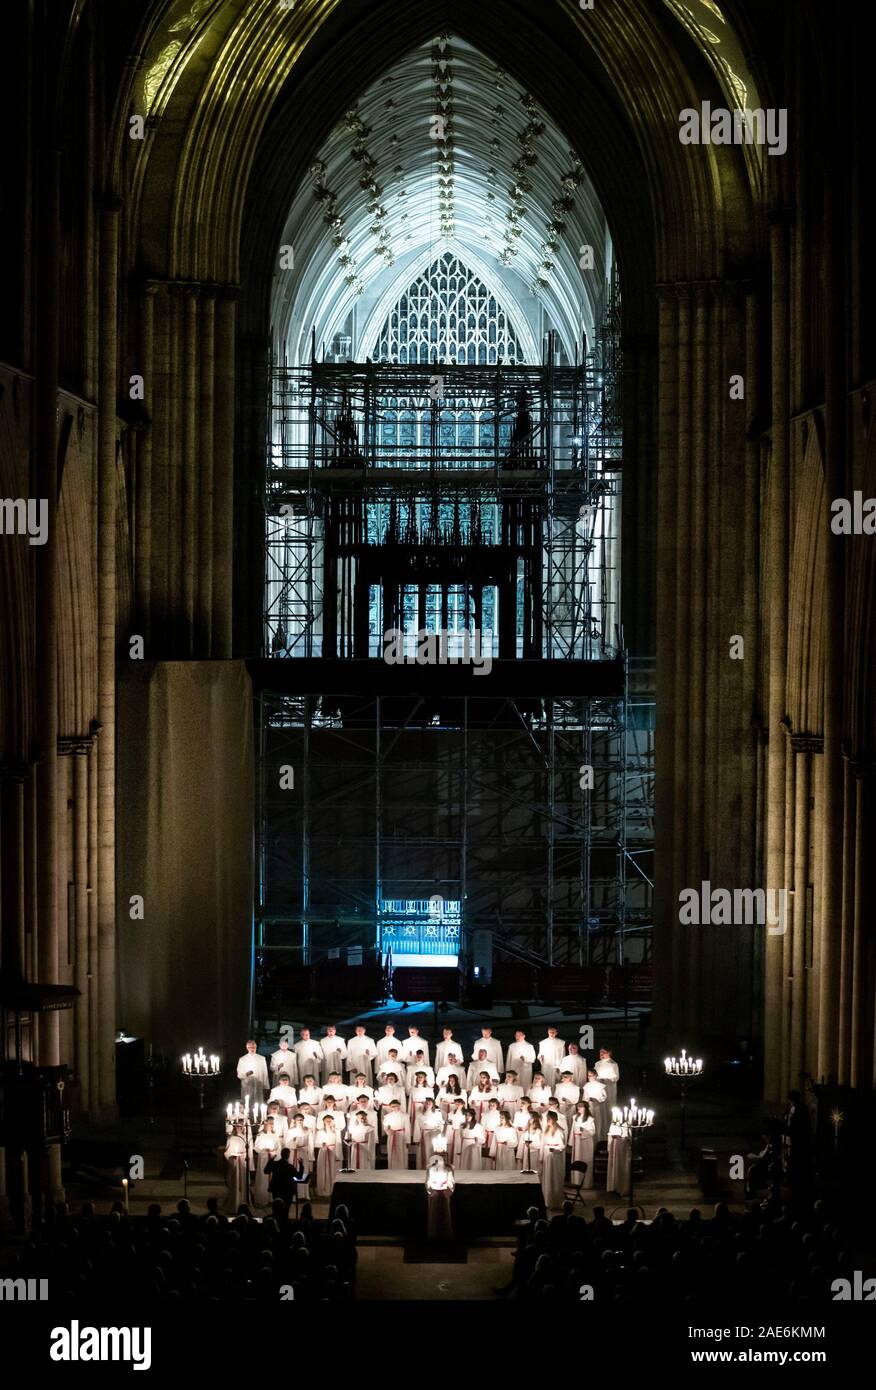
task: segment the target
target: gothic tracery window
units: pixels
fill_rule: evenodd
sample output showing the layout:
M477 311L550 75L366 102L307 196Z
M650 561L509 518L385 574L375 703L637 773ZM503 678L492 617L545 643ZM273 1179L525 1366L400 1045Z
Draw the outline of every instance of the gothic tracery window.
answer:
M523 361L523 354L505 310L481 280L454 254L445 251L401 296L389 315L378 339L376 354L377 360L402 364L426 364L440 361L461 365L515 364Z

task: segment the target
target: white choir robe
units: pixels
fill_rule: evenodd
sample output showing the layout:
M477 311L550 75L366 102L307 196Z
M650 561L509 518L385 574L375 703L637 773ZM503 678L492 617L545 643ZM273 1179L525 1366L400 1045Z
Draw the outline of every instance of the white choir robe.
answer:
M274 1114L268 1118L273 1118L274 1124L274 1132L278 1137L281 1148L285 1146L288 1129L288 1122L286 1117L282 1112L279 1114Z
M561 1038L547 1038L542 1040L539 1045L538 1056L546 1085L552 1090L558 1075L558 1071L565 1049L565 1043Z
M546 1133L542 1136L542 1187L546 1208L561 1208L565 1199L565 1188L564 1183L566 1155L566 1137L562 1132Z
M385 1035L378 1040L376 1046L376 1055L378 1070L386 1059L387 1055L390 1050L395 1049L398 1055L398 1060L403 1060L402 1055L402 1040L395 1034L390 1035Z
M522 1133L518 1146L517 1153L518 1166L522 1169L530 1168L535 1170L540 1176L542 1168L542 1130L527 1130Z
M392 1169L408 1169L408 1150L411 1140L410 1122L404 1112L388 1112L384 1119L383 1125L387 1149L387 1168Z
M580 1052L576 1053L566 1052L561 1061L560 1068L560 1075L564 1071L571 1071L573 1082L580 1087L586 1083L588 1069L587 1060Z
M632 1147L628 1125L612 1123L608 1130L607 1149L608 1156L606 1186L606 1192L615 1192L622 1197L627 1196L630 1191Z
M322 1107L323 1093L320 1087L316 1086L313 1087L303 1086L299 1089L298 1100L298 1106L306 1103L312 1105L315 1115Z
M492 1061L473 1061L469 1067L466 1080L469 1091L473 1091L477 1085L482 1072L486 1072L494 1084L498 1084L500 1078L498 1070Z
M455 1075L459 1081L461 1090L465 1090L467 1078L465 1068L459 1064L444 1063L436 1073L436 1082L439 1087L445 1085L451 1075Z
M495 1089L491 1087L490 1089L481 1091L479 1088L475 1088L470 1091L468 1099L468 1105L476 1111L478 1121L482 1122L490 1100L497 1099L497 1093Z
M533 1069L536 1058L536 1051L532 1044L525 1040L520 1042L516 1041L509 1045L506 1061L505 1071L516 1071L517 1079L525 1095L532 1083Z
M317 1113L317 1129L323 1128L325 1117L329 1114L334 1121L336 1130L343 1133L346 1122L346 1116L335 1107L326 1107L324 1104Z
M536 1076L528 1093L528 1097L532 1104L533 1109L540 1114L548 1107L548 1103L553 1092L546 1084L538 1085L538 1076Z
M582 1186L586 1188L593 1188L594 1149L595 1143L596 1127L593 1119L578 1115L573 1118L569 1135L570 1161L587 1163L587 1171ZM574 1175L574 1181L578 1183L578 1175Z
M330 1096L335 1100L335 1108L338 1113L346 1113L350 1104L351 1089L345 1085L337 1083L326 1084L322 1089L323 1095L323 1101Z
M298 1066L299 1086L303 1084L304 1078L309 1075L313 1077L318 1087L322 1074L323 1053L318 1041L312 1038L307 1040L299 1040L294 1046Z
M560 1082L556 1087L554 1093L561 1104L564 1116L568 1116L574 1109L575 1104L580 1100L580 1088L576 1084Z
M377 1073L377 1077L379 1085L385 1084L387 1075L391 1072L395 1074L399 1085L406 1090L407 1086L407 1070L403 1062L397 1059L394 1061L387 1059L379 1064Z
M253 1194L254 1205L263 1207L269 1205L271 1201L268 1184L268 1176L266 1172L266 1165L269 1160L280 1158L280 1143L277 1135L266 1132L261 1132L256 1136L253 1147L256 1161Z
M500 1104L500 1110L508 1110L512 1117L518 1108L518 1103L524 1094L523 1088L519 1084L503 1083L498 1086L498 1096Z
M508 1069L504 1065L502 1046L498 1039L492 1037L478 1039L472 1047L471 1058L474 1062L481 1050L486 1052L487 1060L491 1062L499 1074Z
M429 1067L415 1067L407 1067L407 1074L405 1084L405 1088L409 1095L416 1084L416 1078L418 1073L425 1073L425 1085L434 1090L435 1084L435 1077L433 1069Z
M269 1103L277 1101L281 1108L281 1112L286 1113L290 1108L294 1108L297 1104L297 1098L294 1086L283 1084L277 1084L271 1090L269 1096Z
M596 1060L593 1068L596 1072L599 1079L606 1087L608 1114L617 1104L617 1094L619 1078L619 1066L613 1059Z
M421 1050L423 1054L422 1063L428 1067L430 1062L430 1050L428 1042L420 1036L410 1037L403 1040L400 1049L400 1055L407 1064L417 1064L416 1053Z
M251 1054L247 1052L239 1060L237 1064L237 1076L241 1083L241 1099L251 1104L264 1102L264 1093L269 1089L268 1070L265 1058L257 1054Z
M364 1074L369 1084L373 1083L373 1063L376 1056L376 1043L371 1037L355 1035L347 1041L346 1071L349 1077L353 1078L360 1073Z
M467 1122L464 1112L451 1112L445 1132L448 1139L448 1159L451 1164L458 1167L462 1156L462 1132Z
M461 1130L461 1156L459 1166L463 1171L483 1171L483 1155L482 1151L485 1138L485 1131L481 1124L477 1123L471 1127L467 1125Z
M517 1169L517 1152L519 1137L513 1126L500 1125L492 1132L491 1147L491 1156L494 1162L496 1171L511 1171Z
M434 1088L430 1086L413 1088L410 1093L408 1100L408 1113L410 1122L413 1130L417 1114L421 1111L426 1099L434 1099Z
M276 1083L281 1074L285 1074L294 1088L298 1082L297 1058L293 1048L280 1046L272 1055L270 1060L272 1080Z
M449 1054L454 1054L460 1063L463 1059L464 1051L463 1045L451 1037L436 1044L434 1064L436 1071L448 1063Z
M437 1102L440 1107L446 1121L450 1116L453 1100L460 1099L467 1101L467 1092L464 1088L459 1092L449 1092L443 1085L438 1091L437 1098Z
M296 1169L299 1163L303 1164L305 1174L309 1174L313 1166L313 1131L306 1126L290 1126L286 1136L284 1146L290 1150L289 1162Z
M528 1129L532 1116L531 1110L525 1109L520 1109L514 1112L512 1119L512 1124L519 1136L522 1136Z
M398 1100L403 1108L406 1100L403 1088L399 1085L381 1085L375 1093L375 1103L379 1110L381 1124L389 1113L389 1106L393 1100Z
M347 1136L350 1140L349 1155L350 1166L356 1171L373 1169L375 1165L375 1132L371 1124L354 1121L347 1127Z
M445 1126L440 1111L434 1110L427 1112L421 1110L416 1113L412 1133L413 1141L417 1146L416 1156L415 1160L417 1168L427 1169L433 1150L435 1136L443 1136Z
M543 1124L549 1114L553 1113L556 1118L557 1123L564 1136L564 1142L568 1138L568 1118L563 1112L561 1107L554 1105L549 1107L542 1118Z
M342 1137L339 1131L332 1133L326 1129L317 1127L314 1138L316 1158L316 1193L322 1197L330 1197L335 1179L343 1161Z
M501 1114L497 1111L491 1111L487 1109L483 1114L480 1121L485 1133L485 1147L487 1152L484 1167L495 1167L492 1145L493 1136L501 1123Z
M225 1150L226 1174L226 1195L223 1207L226 1214L236 1216L239 1206L246 1202L246 1144L243 1137L232 1134L228 1138Z
M329 1076L334 1073L343 1074L343 1066L347 1056L347 1046L345 1040L341 1037L336 1035L332 1037L323 1037L319 1042L322 1054L322 1066L321 1079L326 1082Z
M595 1123L597 1143L606 1137L611 1120L611 1116L607 1103L607 1093L605 1085L599 1081L588 1081L583 1088L581 1098L589 1103L591 1115Z

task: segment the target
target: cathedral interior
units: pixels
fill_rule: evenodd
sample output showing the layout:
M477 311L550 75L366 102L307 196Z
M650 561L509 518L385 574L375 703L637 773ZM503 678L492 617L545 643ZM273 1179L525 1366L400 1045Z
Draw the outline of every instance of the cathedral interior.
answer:
M628 1201L647 1217L721 1199L736 1221L753 1198L799 1212L861 1190L874 1137L876 744L876 278L866 115L875 37L873 7L844 0L171 0L6 0L0 373L0 918L3 1036L0 1134L0 1245L15 1267L25 1234L85 1200L136 1214L187 1193L196 1209L222 1178L225 1106L240 1094L233 1063L250 1037L267 1058L282 1035L419 1023L421 1034L539 1039L548 1026L621 1064L619 1105L652 1105L658 1121L634 1146ZM394 1269L380 1294L361 1218L357 1298L420 1298ZM528 1298L511 1233L480 1252L491 1279ZM180 1073L180 1059L202 1047L219 1058L218 1082ZM683 1048L704 1064L686 1101L686 1080L670 1065ZM765 1134L765 1183L749 1188L744 1164Z

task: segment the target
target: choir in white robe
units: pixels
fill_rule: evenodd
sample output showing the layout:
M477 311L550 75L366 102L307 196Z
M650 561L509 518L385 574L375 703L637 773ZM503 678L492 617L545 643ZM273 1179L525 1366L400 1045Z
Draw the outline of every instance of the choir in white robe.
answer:
M500 1124L493 1132L491 1143L491 1153L495 1166L496 1171L511 1171L517 1169L517 1153L519 1138L517 1130L511 1125Z
M593 1119L579 1114L572 1119L569 1137L570 1158L572 1162L583 1162L587 1164L587 1172L581 1185L585 1188L593 1188L594 1147L595 1143L596 1127ZM579 1174L573 1180L578 1183Z
M561 1073L568 1070L572 1073L572 1081L581 1088L586 1083L588 1071L587 1060L580 1052L575 1044L571 1044L562 1059L560 1069ZM571 1051L574 1046L575 1052Z
M476 1111L478 1120L482 1121L488 1105L489 1101L497 1099L497 1091L492 1086L485 1089L476 1087L469 1092L468 1105Z
M516 1071L518 1082L526 1094L532 1083L533 1069L536 1058L536 1052L534 1046L524 1039L520 1041L516 1040L509 1045L506 1062L506 1071L511 1070Z
M488 1109L483 1112L480 1122L485 1132L485 1146L486 1152L485 1167L495 1167L492 1139L494 1134L501 1123L501 1115L498 1109Z
M444 1085L439 1089L436 1100L446 1121L448 1119L451 1112L453 1101L459 1099L465 1102L467 1099L467 1092L464 1088L460 1091L449 1091Z
M347 1048L346 1041L337 1034L331 1037L326 1036L318 1041L322 1052L322 1068L321 1077L326 1082L329 1076L334 1073L342 1074L343 1066L347 1056Z
M451 1215L451 1197L455 1184L454 1175L443 1161L434 1161L426 1180L427 1196L427 1239L432 1242L449 1243L453 1238Z
M411 1088L408 1100L408 1116L413 1130L417 1115L421 1111L426 1100L430 1099L434 1100L434 1089L429 1086Z
M479 1058L470 1064L466 1078L468 1089L473 1090L478 1084L481 1073L486 1073L494 1084L499 1084L499 1072L495 1064L488 1059Z
M394 1032L389 1033L385 1033L378 1041L376 1045L376 1057L379 1068L386 1059L390 1050L395 1050L399 1059L401 1059L401 1040L397 1037Z
M353 1078L360 1073L364 1075L370 1085L373 1080L373 1062L376 1056L376 1045L374 1039L366 1035L355 1035L347 1041L346 1071L349 1077Z
M630 1191L632 1148L629 1128L626 1124L613 1122L609 1128L607 1144L608 1158L606 1184L606 1191L615 1192L622 1197L628 1195Z
M305 1174L309 1174L313 1166L313 1147L312 1138L314 1131L302 1124L293 1123L287 1133L284 1146L290 1150L289 1163L297 1169L299 1163L303 1165ZM301 1192L301 1196L305 1196L305 1192Z
M334 1182L343 1160L342 1137L340 1132L318 1127L314 1136L316 1159L316 1191L319 1196L330 1197Z
M345 1127L346 1119L344 1113L339 1111L332 1105L326 1106L325 1101L317 1114L317 1129L324 1127L324 1123L326 1116L330 1116L334 1122L336 1130L342 1134Z
M573 1083L560 1081L556 1087L554 1094L560 1103L564 1116L569 1116L580 1098L580 1087Z
M483 1171L483 1156L482 1151L485 1139L485 1133L482 1125L477 1123L472 1126L466 1124L461 1130L461 1156L459 1167L464 1171Z
M448 1140L448 1153L449 1161L455 1166L460 1165L462 1154L462 1132L468 1122L463 1110L455 1111L451 1110L446 1129Z
M265 1093L269 1088L268 1070L265 1058L256 1053L246 1052L237 1062L237 1076L241 1083L241 1100L249 1101L250 1105L263 1102Z
M428 1042L418 1034L404 1039L401 1044L400 1051L403 1060L408 1064L420 1065L417 1056L418 1052L422 1052L422 1062L428 1067L430 1058L430 1050Z
M387 1168L392 1169L408 1169L408 1151L411 1140L410 1124L407 1116L402 1112L391 1111L386 1114L383 1124L387 1150Z
M436 1044L435 1057L435 1064L436 1071L448 1062L450 1053L454 1054L459 1062L463 1060L464 1049L463 1045L455 1040L452 1036Z
M432 1157L434 1140L436 1136L443 1135L445 1126L441 1113L437 1110L426 1111L421 1109L416 1115L412 1129L413 1141L417 1146L415 1162L418 1168L427 1168Z
M538 1128L528 1128L522 1134L518 1146L517 1154L518 1166L522 1169L531 1169L541 1175L542 1163L542 1130Z
M271 1056L271 1074L274 1085L282 1074L286 1075L293 1087L297 1085L298 1079L297 1058L293 1050L284 1039L279 1048Z
M593 1068L596 1072L599 1079L605 1086L607 1094L607 1103L609 1116L617 1103L617 1094L619 1078L619 1066L612 1058L596 1060Z
M443 1064L438 1070L436 1074L436 1082L439 1087L445 1086L448 1080L451 1075L455 1075L459 1082L461 1090L465 1090L467 1078L465 1069L460 1063L448 1061Z
M294 1046L298 1067L299 1085L303 1083L305 1077L311 1075L316 1083L320 1082L322 1074L323 1053L320 1044L316 1039L300 1039Z
M342 1083L332 1082L327 1084L322 1088L323 1094L323 1103L328 1096L334 1099L336 1112L346 1113L350 1103L351 1089Z
M280 1143L277 1135L263 1130L256 1136L253 1147L255 1158L255 1177L253 1191L253 1204L260 1207L269 1206L271 1201L266 1170L267 1161L280 1158Z
M435 1083L435 1076L431 1067L419 1066L408 1066L405 1085L409 1094L418 1083L417 1077L422 1073L425 1078L424 1084L434 1091Z
M552 1093L549 1087L541 1081L537 1073L534 1078L528 1094L533 1109L539 1113L546 1109Z
M597 1143L606 1137L611 1119L607 1104L607 1093L605 1085L599 1080L588 1080L582 1091L582 1099L589 1104L592 1117L595 1123L596 1139Z
M481 1050L485 1051L487 1059L493 1064L499 1074L508 1069L504 1066L502 1046L498 1039L491 1036L487 1038L482 1037L474 1043L471 1054L472 1061L477 1058Z
M243 1137L232 1133L228 1138L225 1150L226 1174L226 1195L223 1207L225 1214L236 1216L238 1209L246 1200L246 1143Z
M350 1140L349 1159L351 1168L355 1171L374 1169L375 1163L375 1131L371 1125L353 1118L348 1125L347 1136Z
M269 1111L267 1118L272 1118L274 1131L280 1140L281 1148L285 1145L285 1141L288 1130L288 1123L286 1115L281 1112L273 1111Z
M312 1106L315 1114L322 1108L323 1094L321 1087L305 1084L300 1087L298 1097L298 1105L308 1104Z
M403 1088L399 1085L386 1085L379 1086L375 1093L375 1103L379 1110L380 1117L382 1123L388 1114L390 1105L393 1100L397 1100L404 1107L406 1098Z
M538 1056L541 1066L541 1070L547 1086L552 1089L558 1076L558 1071L565 1049L565 1044L563 1040L557 1037L547 1037L539 1043Z
M533 1112L530 1107L522 1107L515 1111L512 1117L512 1123L518 1134L522 1135L529 1127Z
M503 1082L498 1087L497 1093L501 1110L508 1110L510 1114L514 1114L524 1094L523 1088L519 1084Z
M379 1084L385 1084L390 1073L394 1073L397 1081L403 1089L407 1090L407 1070L404 1064L400 1060L388 1058L378 1066L377 1078Z
M560 1129L550 1132L546 1131L542 1136L542 1187L546 1208L561 1208L565 1198L564 1182L566 1155L566 1138Z
M285 1115L290 1108L294 1108L297 1104L297 1097L295 1089L291 1084L279 1083L272 1088L269 1097L269 1102L277 1102Z

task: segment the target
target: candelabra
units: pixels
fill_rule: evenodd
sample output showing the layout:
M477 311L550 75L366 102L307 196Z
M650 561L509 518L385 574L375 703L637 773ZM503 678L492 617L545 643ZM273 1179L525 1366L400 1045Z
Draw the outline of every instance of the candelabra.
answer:
M245 1155L245 1194L247 1205L251 1202L251 1188L252 1184L251 1173L254 1166L254 1136L259 1125L263 1124L267 1115L267 1104L263 1102L251 1102L247 1099L243 1101L229 1102L226 1107L226 1134L232 1133L234 1126L239 1125L244 1129Z
M687 1087L690 1082L702 1076L703 1072L703 1063L701 1059L692 1059L683 1048L679 1057L666 1057L665 1062L665 1071L667 1076L679 1081L680 1087L681 1133L681 1151L683 1157L686 1150L686 1097Z
M204 1116L206 1083L220 1076L220 1059L218 1055L207 1056L201 1047L193 1054L184 1054L181 1059L182 1075L188 1080L193 1081L197 1084L199 1101L199 1154L204 1152Z
M346 1155L346 1159L344 1165L339 1169L339 1173L347 1174L354 1171L350 1161L353 1141L351 1137L347 1135L342 1135L342 1152L345 1151Z
M653 1125L655 1114L653 1110L636 1105L635 1099L631 1098L626 1107L612 1107L612 1119L614 1124L625 1126L630 1138L630 1181L629 1204L631 1208L635 1206L634 1197L636 1146L636 1140L639 1133Z
M521 1171L525 1174L530 1175L535 1173L536 1171L531 1165L531 1154L532 1140L529 1138L525 1138L524 1142L526 1149L526 1166Z

